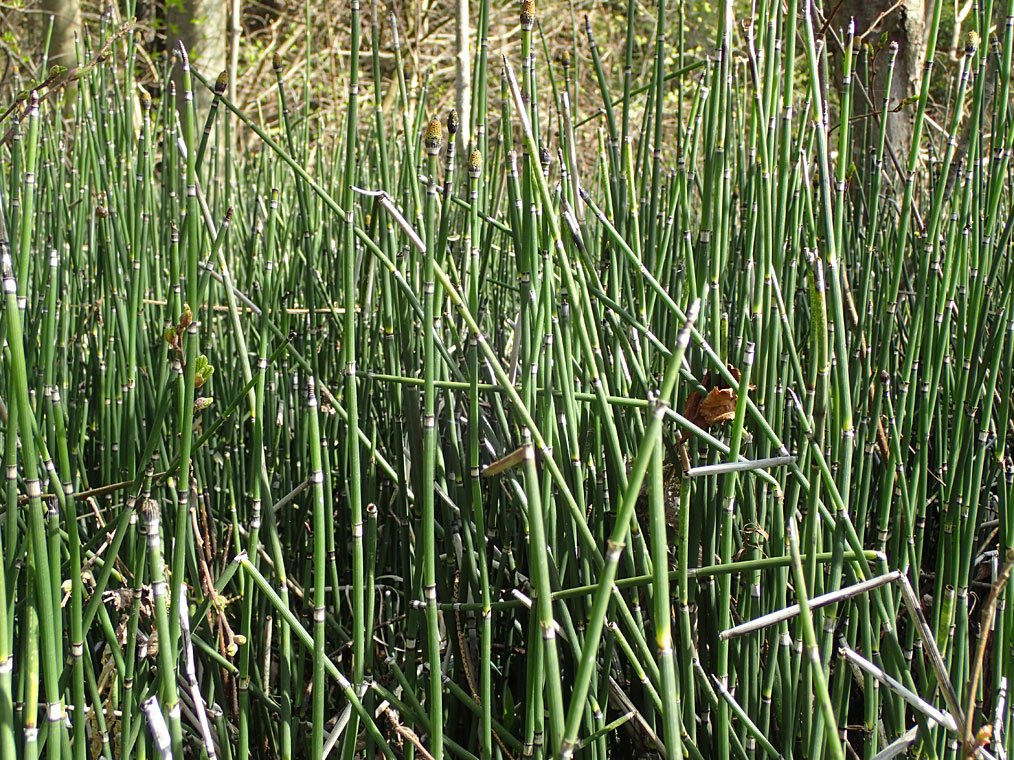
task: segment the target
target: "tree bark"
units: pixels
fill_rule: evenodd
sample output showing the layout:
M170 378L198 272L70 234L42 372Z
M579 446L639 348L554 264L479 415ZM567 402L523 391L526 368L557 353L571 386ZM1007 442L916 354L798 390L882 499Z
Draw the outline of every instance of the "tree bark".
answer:
M80 34L82 26L81 6L79 0L44 0L42 5L45 12L44 18L47 25L51 16L53 20L53 27L49 50L49 61L51 65L60 65L69 69L74 67L77 63L75 47L75 36ZM45 78L46 72L41 73Z
M460 154L466 150L472 137L470 120L471 98L471 77L472 57L470 51L470 15L469 0L456 0L455 49L455 107L458 115L460 132L457 141Z
M174 48L181 39L188 50L191 65L213 84L220 72L226 69L227 55L228 4L219 0L186 0L181 7L169 11L168 23ZM213 96L211 91L195 82L194 87L194 102L198 112L199 128L203 126L203 120ZM177 92L182 99L181 81L177 81Z
M904 0L895 8L896 0L845 0L837 16L831 21L835 27L846 27L850 16L854 19L856 32L875 48L871 63L872 81L861 81L868 93L872 106L858 91L854 98L854 117L882 108L890 42L898 42L898 55L892 80L887 117L887 137L896 157L901 161L907 154L911 142L914 112L910 106L897 109L904 99L916 94L919 89L926 50L925 0Z

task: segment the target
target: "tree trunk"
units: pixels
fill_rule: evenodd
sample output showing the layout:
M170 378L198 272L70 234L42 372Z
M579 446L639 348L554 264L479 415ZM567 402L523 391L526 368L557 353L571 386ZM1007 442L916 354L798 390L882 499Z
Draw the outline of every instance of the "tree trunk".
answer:
M53 22L53 27L49 50L49 61L51 65L60 65L69 69L74 67L77 63L75 47L75 36L80 34L82 26L81 6L79 0L44 0L43 4L45 24L48 24L51 15ZM45 77L46 73L42 71L42 76Z
M174 48L181 39L187 49L192 68L197 70L213 85L219 74L227 67L227 56L228 3L219 0L185 0L179 8L170 10L168 20ZM197 110L199 127L203 127L203 121L213 96L210 90L194 81L194 103ZM182 105L182 82L177 79L177 88L180 99L178 104Z
M892 79L887 117L887 138L899 162L903 162L908 151L912 135L914 111L910 106L896 110L905 98L918 93L926 49L925 0L903 0L895 9L889 10L896 4L894 0L846 0L832 22L835 27L846 27L850 16L855 20L855 33L874 45L874 55L871 62L872 82L862 81L872 104L857 91L854 98L854 116L882 108L891 41L898 43L898 55Z
M455 49L455 106L459 120L459 134L456 140L460 154L464 152L472 139L470 119L471 99L471 75L472 59L470 48L469 0L456 0Z

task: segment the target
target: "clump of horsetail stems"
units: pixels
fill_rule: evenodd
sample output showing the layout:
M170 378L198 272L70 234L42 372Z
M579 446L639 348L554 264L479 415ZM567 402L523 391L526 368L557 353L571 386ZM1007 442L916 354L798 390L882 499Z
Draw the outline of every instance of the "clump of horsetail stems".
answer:
M496 8L479 5L470 105L444 115L438 74L416 89L395 21L373 12L366 36L353 1L343 128L324 138L304 92L287 91L287 60L273 55L275 109L246 112L180 48L149 93L110 54L127 31L103 22L81 45L78 68L26 83L0 122L0 265L3 289L0 431L6 478L0 541L0 758L170 757L671 758L1001 758L1013 752L1009 686L1014 676L1014 426L1014 304L1011 76L1014 10L985 5L967 18L975 36L953 63L938 55L942 2L927 17L930 58L916 95L901 104L866 85L883 65L889 86L900 51L806 2L762 3L739 25L728 2L715 17L713 53L701 58L685 40L683 4L627 5L624 65L614 70L593 35L607 22L592 16L563 44L540 26L533 0L521 3L519 39L490 61L488 33ZM394 43L392 82L380 64L386 32ZM911 117L911 143L888 126L894 116ZM360 87L360 53L369 54L369 88ZM176 103L172 66L182 70L182 103Z

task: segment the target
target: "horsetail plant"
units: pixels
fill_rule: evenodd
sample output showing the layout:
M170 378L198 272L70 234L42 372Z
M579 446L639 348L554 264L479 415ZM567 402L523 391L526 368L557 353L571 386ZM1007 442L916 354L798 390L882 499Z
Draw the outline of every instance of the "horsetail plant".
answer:
M366 29L355 1L329 46L345 70L320 70L315 6L304 5L304 33L273 46L271 97L245 97L244 88L266 85L255 66L234 79L208 77L182 48L162 63L141 52L134 24L101 19L81 40L78 67L33 78L20 71L0 120L0 262L4 284L0 421L6 480L0 535L0 757L243 757L670 758L889 758L909 749L929 757L991 760L1014 752L1007 697L1014 672L1012 583L1014 302L1010 89L1014 1L981 5L964 20L969 42L951 61L938 43L951 21L938 2L928 11L924 74L907 101L890 95L907 50L821 1L719 5L711 23L695 29L687 1L587 9L525 2L507 10L479 3L469 100L445 117L455 84L430 55L447 30L374 3ZM312 107L318 92L337 92L327 108Z

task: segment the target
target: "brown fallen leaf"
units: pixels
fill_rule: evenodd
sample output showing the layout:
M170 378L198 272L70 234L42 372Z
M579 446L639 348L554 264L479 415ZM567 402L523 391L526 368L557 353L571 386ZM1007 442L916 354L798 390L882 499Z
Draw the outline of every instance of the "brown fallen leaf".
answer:
M702 398L700 392L695 390L687 399L684 409L684 417L699 427L706 428L734 419L737 396L736 392L727 384L721 376L714 376L709 369L703 377L701 384L708 393ZM738 384L741 377L740 371L731 365L727 365L729 372ZM749 389L755 389L756 385L750 384Z
M730 388L721 389L713 387L708 395L698 404L698 414L704 423L704 428L712 425L734 419L736 407L736 393Z

